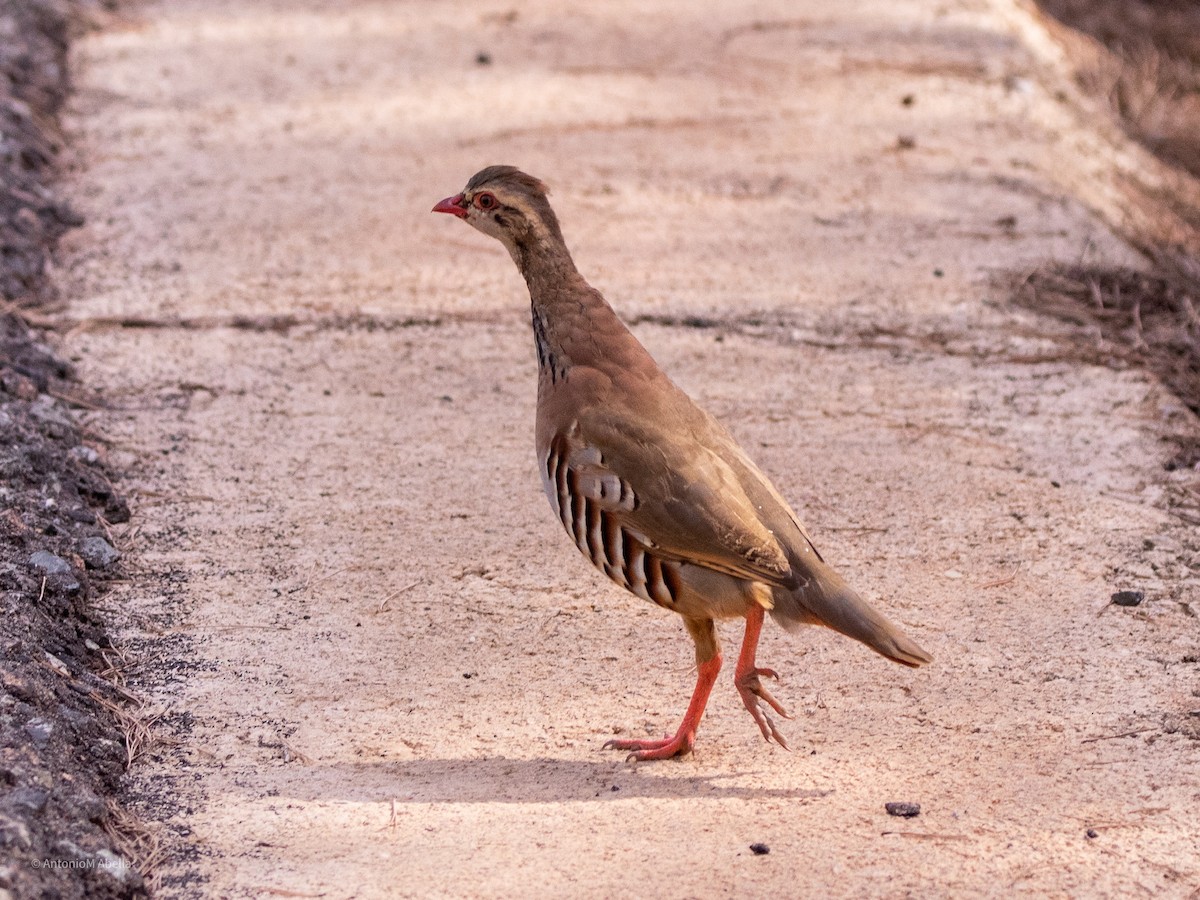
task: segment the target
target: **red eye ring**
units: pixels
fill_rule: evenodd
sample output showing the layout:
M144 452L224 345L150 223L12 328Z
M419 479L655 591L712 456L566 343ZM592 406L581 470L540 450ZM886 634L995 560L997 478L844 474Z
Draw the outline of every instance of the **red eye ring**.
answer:
M474 201L475 206L482 210L489 210L495 208L498 204L494 195L486 191L475 196Z

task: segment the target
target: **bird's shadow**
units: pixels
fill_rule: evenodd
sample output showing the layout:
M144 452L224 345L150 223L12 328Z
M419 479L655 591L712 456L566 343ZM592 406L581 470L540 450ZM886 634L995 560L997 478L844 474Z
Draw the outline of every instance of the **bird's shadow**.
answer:
M680 772L679 767L690 763L673 761L633 765L617 761L597 762L549 758L513 759L500 757L476 759L435 759L370 763L299 765L263 773L270 795L310 801L338 800L356 802L440 803L533 803L592 802L652 798L722 799L726 798L810 800L826 797L833 792L806 787L787 788L756 786L763 776L755 772L720 773ZM261 781L254 787L267 787Z

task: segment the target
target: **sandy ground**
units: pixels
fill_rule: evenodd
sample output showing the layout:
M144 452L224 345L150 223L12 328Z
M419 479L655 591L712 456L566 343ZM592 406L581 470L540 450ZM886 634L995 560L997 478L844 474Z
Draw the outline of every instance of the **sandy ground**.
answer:
M89 223L73 235L60 277L78 323L69 347L118 408L96 416L139 499L122 544L137 573L112 604L122 636L144 661L136 683L175 731L131 775L141 810L171 827L164 896L260 897L1189 895L1200 888L1196 539L1162 502L1196 472L1164 473L1165 435L1198 425L1150 376L1073 364L1010 302L1006 278L1046 262L1137 263L1109 226L1112 167L1135 152L1090 129L1035 22L1003 0L742 3L607 3L586 13L562 3L178 2L151 3L77 45L73 196ZM679 620L610 586L570 545L541 496L532 449L534 366L524 288L501 246L428 209L485 163L513 162L548 181L576 259L677 381L726 422L804 515L825 555L936 656L933 666L910 673L829 632L765 633L759 660L781 671L793 753L765 743L723 677L692 758L637 766L600 747L610 735L673 730L691 688L691 646ZM894 799L921 803L917 819L890 818L883 806ZM1146 591L1138 609L1106 605L1124 587ZM289 329L247 327L272 314L297 317ZM113 327L111 317L143 317L161 327Z

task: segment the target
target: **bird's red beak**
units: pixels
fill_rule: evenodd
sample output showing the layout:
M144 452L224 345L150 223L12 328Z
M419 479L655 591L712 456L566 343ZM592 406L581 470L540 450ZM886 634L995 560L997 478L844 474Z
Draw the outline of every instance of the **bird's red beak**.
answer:
M433 207L432 211L435 212L451 214L464 219L467 217L467 208L464 200L464 196L461 192L460 194L442 200Z

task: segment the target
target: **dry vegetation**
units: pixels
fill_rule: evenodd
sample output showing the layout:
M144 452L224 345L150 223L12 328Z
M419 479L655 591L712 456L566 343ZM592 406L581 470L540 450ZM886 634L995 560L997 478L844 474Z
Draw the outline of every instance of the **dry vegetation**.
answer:
M1077 326L1066 337L1075 356L1091 363L1114 366L1142 365L1151 370L1195 412L1200 413L1200 295L1183 281L1128 269L1095 270L1080 266L1047 268L1033 274L1022 283L1018 295L1022 303ZM1191 467L1200 461L1200 446L1181 441L1179 449L1167 464L1168 469Z
M1040 9L1088 40L1073 42L1072 51L1077 62L1079 83L1088 93L1105 98L1130 134L1162 159L1200 177L1200 5L1192 0L1037 0Z
M1127 235L1151 260L1150 271L1075 267L1045 270L1023 281L1018 298L1024 303L1082 327L1076 344L1086 359L1111 365L1143 364L1156 373L1193 411L1200 412L1200 150L1200 5L1191 0L1036 0L1075 64L1077 84L1088 94L1107 102L1123 130L1160 158L1167 188L1130 184L1131 203L1158 211ZM1184 447L1171 465L1195 465L1200 449Z

